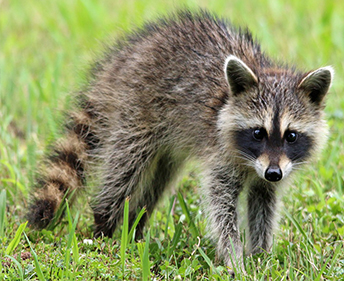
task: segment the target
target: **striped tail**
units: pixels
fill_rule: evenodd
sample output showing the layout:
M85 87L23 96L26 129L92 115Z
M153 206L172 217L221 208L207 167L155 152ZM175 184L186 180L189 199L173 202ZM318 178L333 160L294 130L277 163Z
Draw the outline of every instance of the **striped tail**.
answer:
M82 111L71 115L71 121L67 126L66 136L55 143L48 155L43 162L40 175L37 178L34 188L33 199L31 203L27 217L31 226L38 229L45 228L55 219L59 220L63 211L59 212L57 210L63 210L65 205L65 198L71 204L76 196L78 190L84 186L86 182L85 175L86 166L88 157L97 146L99 142L92 128L93 119L92 108L84 103Z

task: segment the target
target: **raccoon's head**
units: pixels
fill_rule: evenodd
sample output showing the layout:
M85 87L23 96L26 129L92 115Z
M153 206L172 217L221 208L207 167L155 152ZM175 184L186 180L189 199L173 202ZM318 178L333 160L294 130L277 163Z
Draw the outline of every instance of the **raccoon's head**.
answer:
M228 153L243 164L253 168L259 177L271 182L277 182L284 178L299 165L305 162L319 150L326 139L327 127L323 118L324 98L330 87L334 70L330 67L323 67L305 74L297 73L287 68L257 68L253 70L237 57L229 56L225 63L225 74L230 93L226 104L219 114L218 125L220 133L221 144Z

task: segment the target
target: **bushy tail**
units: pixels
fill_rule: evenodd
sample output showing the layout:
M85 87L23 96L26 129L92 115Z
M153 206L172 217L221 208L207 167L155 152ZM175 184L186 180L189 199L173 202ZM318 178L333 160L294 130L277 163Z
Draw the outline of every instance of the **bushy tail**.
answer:
M32 200L27 217L31 226L35 228L46 228L56 216L57 210L61 210L60 205L62 208L66 197L70 204L74 199L78 190L85 185L85 171L88 157L97 146L99 142L92 128L93 116L92 109L88 103L83 103L81 112L71 114L71 119L67 126L65 137L57 141L50 149L42 164L41 171L36 180Z

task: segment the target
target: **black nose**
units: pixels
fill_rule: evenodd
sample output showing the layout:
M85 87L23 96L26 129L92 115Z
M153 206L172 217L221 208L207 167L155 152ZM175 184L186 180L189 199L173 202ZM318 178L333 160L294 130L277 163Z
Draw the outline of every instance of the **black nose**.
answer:
M270 167L266 170L265 175L265 179L272 182L276 182L282 179L282 172L280 168L278 167Z

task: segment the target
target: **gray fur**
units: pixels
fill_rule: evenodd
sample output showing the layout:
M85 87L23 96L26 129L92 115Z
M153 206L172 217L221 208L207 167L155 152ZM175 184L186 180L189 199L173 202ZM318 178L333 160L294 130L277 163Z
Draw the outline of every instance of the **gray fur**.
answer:
M309 160L320 148L327 130L323 120L322 101L332 76L316 74L307 79L308 73L303 73L274 62L264 55L248 31L234 28L227 22L205 12L191 13L185 10L170 18L146 25L143 29L124 38L108 50L105 56L94 67L88 88L80 94L80 106L72 115L71 123L67 131L67 136L76 136L80 145L94 163L99 163L102 186L93 206L96 226L95 236L111 235L122 219L125 198L130 197L130 224L134 221L137 210L145 206L150 214L161 196L188 158L197 158L203 167L205 207L213 237L218 240L218 254L224 258L229 267L233 267L230 256L234 251L241 267L243 251L239 236L237 208L238 197L242 190L247 190L247 210L249 225L251 252L255 253L271 248L273 226L276 222L278 197L276 193L282 182L271 183L264 179L264 171L270 164L279 165L285 177L293 170L294 166ZM47 176L39 184L40 195L36 194L31 209L31 223L42 227L46 225L54 214L61 198L68 192L83 186L81 179L68 189L64 188L72 177L81 178L80 173L69 173L63 183L53 181L53 176ZM307 142L306 152L301 148L295 152L284 140L284 133L287 129L298 132ZM259 141L253 139L251 132L255 128L264 128L267 133L263 141L267 146L259 146ZM67 164L67 157L51 158L47 164L58 166L62 171ZM90 159L80 152L76 152L80 159L77 167L89 167ZM320 98L314 98L312 85L316 85L322 90ZM246 140L251 143L246 150L239 148ZM140 234L144 225L144 220L137 229ZM47 214L43 209L46 205L51 206ZM226 59L232 62L225 68ZM295 159L289 159L286 154L293 155Z

